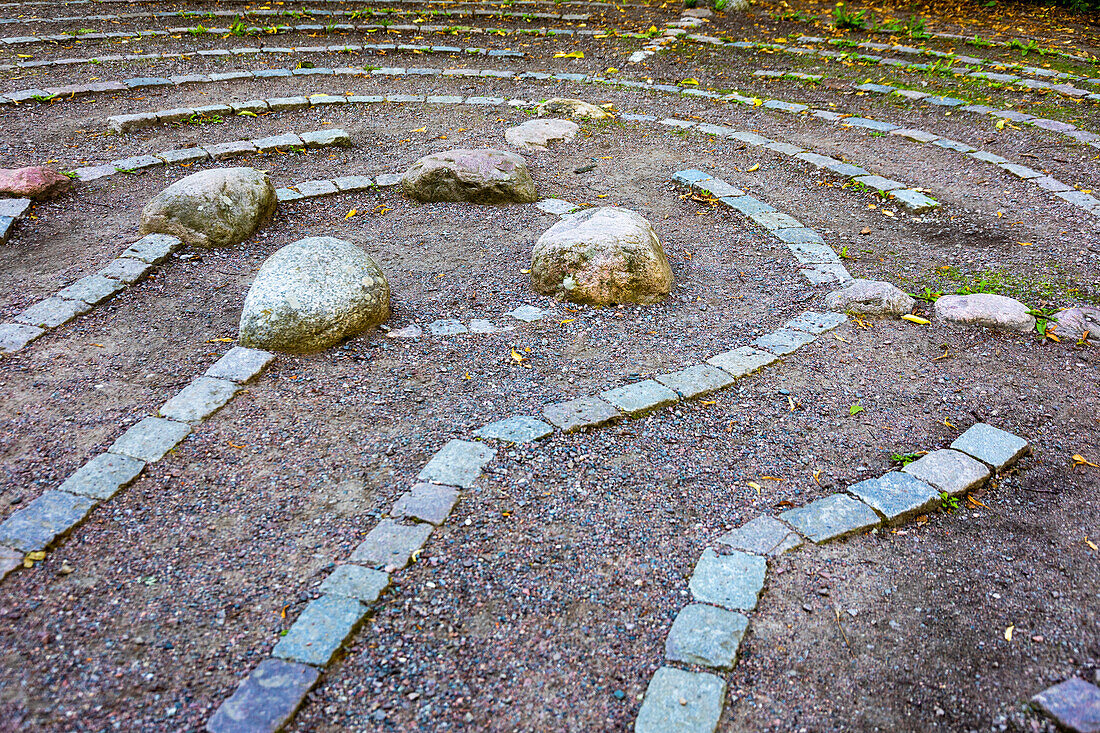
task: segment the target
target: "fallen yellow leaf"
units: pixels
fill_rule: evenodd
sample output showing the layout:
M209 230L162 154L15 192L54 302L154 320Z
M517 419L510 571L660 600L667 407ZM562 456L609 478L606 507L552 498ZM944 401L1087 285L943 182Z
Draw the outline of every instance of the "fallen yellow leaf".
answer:
M1100 550L1100 548L1096 544L1091 541L1087 539L1086 538L1085 542L1093 551L1097 551Z
M349 219L353 217L357 214L357 209L353 208L344 216L345 220Z
M1029 242L1026 242L1020 241L1017 243L1021 246L1033 246L1033 243Z
M748 481L747 484L750 487L756 490L757 494L760 495L763 487L759 484L753 481Z
M409 131L413 133L426 132L427 127L422 127Z
M232 343L235 339L228 337L224 337L222 338L217 338L205 341L207 343Z
M751 167L746 170L746 172L753 172L759 169L761 164L757 163Z
M930 325L930 321L921 317L910 314L906 314L900 317L903 319L915 323L919 325Z
M1089 461L1079 454L1072 455L1072 459L1074 462L1073 467L1075 468L1078 466L1088 466L1096 468L1100 468L1100 465Z
M1011 625L1006 628L1004 633L1004 637L1006 641L1011 642L1012 640L1014 629L1014 625Z

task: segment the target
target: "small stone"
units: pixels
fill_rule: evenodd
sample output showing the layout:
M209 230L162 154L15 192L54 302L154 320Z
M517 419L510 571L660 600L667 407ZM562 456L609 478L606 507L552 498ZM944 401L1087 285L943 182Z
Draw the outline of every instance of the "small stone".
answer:
M232 348L204 373L206 377L235 382L239 384L245 384L261 373L275 357L272 353L257 349L236 346Z
M65 534L84 519L96 504L95 500L56 490L49 490L23 508L12 514L0 524L0 544L25 552L44 551L60 536Z
M722 670L732 669L735 664L739 645L748 625L748 620L743 614L704 604L690 604L680 611L672 625L665 644L665 657L670 661L699 665Z
M321 584L320 591L325 594L341 596L354 599L367 604L374 603L390 584L390 574L381 571L352 564L345 564L336 568Z
M176 395L168 400L160 409L159 414L163 417L185 423L196 424L207 418L230 401L241 388L238 384L231 381L202 376L195 379Z
M814 335L818 335L835 328L847 321L847 317L837 313L819 313L808 311L785 324L784 328L797 330Z
M20 198L28 198L36 200L43 200L52 198L71 189L73 181L66 176L51 169L40 166L32 166L16 169L0 169L0 194Z
M532 417L524 416L514 416L485 425L474 432L474 436L490 439L494 439L514 443L529 443L546 437L553 433L553 428L549 425Z
M573 138L579 129L577 124L568 120L550 118L531 120L514 127L508 128L505 132L505 139L512 146L528 150L546 150L553 142L568 142Z
M826 297L825 305L829 310L868 316L897 316L911 313L916 301L905 292L888 282L858 279L846 288L829 293Z
M815 341L814 336L802 331L793 330L786 328L780 328L773 332L760 337L752 342L754 346L779 356L790 354L799 348Z
M1005 431L984 423L977 423L967 430L950 445L951 449L967 454L992 467L996 471L1000 471L1014 463L1021 457L1029 453L1030 448L1026 440Z
M928 484L906 473L895 471L886 474L879 478L869 479L848 487L847 491L853 494L875 510L889 522L897 522L927 511L933 508L940 498L939 491Z
M92 307L81 301L67 300L57 297L50 297L36 303L26 309L13 318L17 322L43 328L54 328L67 322L76 316L89 311Z
M320 677L320 670L307 665L276 659L265 659L243 680L231 697L224 701L206 724L206 733L273 733L282 729L289 722L309 691Z
M1043 691L1032 698L1031 703L1056 721L1060 727L1072 733L1100 733L1100 688L1077 677L1072 677Z
M458 499L459 491L455 487L436 484L418 483L413 486L410 492L403 494L391 509L390 515L397 519L413 519L432 524L437 526L442 525L451 512Z
M45 329L35 326L17 323L0 323L0 353L14 353L24 348L27 344L40 337L45 333Z
M1021 302L1006 296L995 294L980 293L968 295L945 295L936 300L934 306L935 317L946 321L956 323L981 325L993 328L1024 332L1030 332L1035 328L1036 319L1029 312L1029 308Z
M538 200L535 186L523 158L512 153L489 149L463 150L459 149L428 155L419 159L406 171L401 180L402 190L409 197L422 202L453 201L485 204L532 203Z
M322 667L327 665L366 614L366 607L357 600L333 595L326 595L312 601L308 604L288 631L275 646L272 652L274 657Z
M472 488L487 463L494 458L496 451L481 443L455 439L450 441L433 456L418 475L419 480L463 488Z
M156 417L147 417L130 428L108 448L108 452L127 456L151 463L157 461L186 438L191 431L191 427L184 423Z
M448 336L464 334L468 333L468 328L456 319L442 319L430 323L427 328L430 334L438 336Z
M575 118L579 118L595 120L609 119L614 115L600 107L581 100L569 98L559 98L555 97L538 104L536 110L540 117L548 114L565 115Z
M766 560L761 557L737 551L720 556L712 547L703 551L689 581L689 588L695 600L733 610L751 610L755 608L765 580Z
M778 361L778 357L771 353L746 346L722 353L708 359L707 363L720 368L735 378L739 378L752 373L763 367Z
M768 556L777 556L802 545L802 541L798 534L789 527L773 517L762 515L737 528L722 535L717 542L733 549L757 555Z
M833 494L810 503L806 506L786 511L779 515L780 519L795 527L801 534L817 544L841 538L851 534L877 526L881 521L875 511L861 502L841 494Z
M902 471L915 477L952 496L964 493L980 486L989 478L990 470L982 463L956 450L942 449L927 454L904 467Z
M128 456L109 453L102 453L86 463L61 484L59 490L99 500L106 500L111 498L122 488L126 486L139 476L146 466L145 462Z
M713 733L717 728L723 709L726 693L726 683L722 678L703 672L691 672L665 666L658 669L651 679L634 725L634 733Z
M431 524L421 523L402 525L390 519L384 519L372 530L354 551L350 558L351 562L372 566L400 570L409 564L412 553L421 548L427 540L433 528Z
M684 399L693 399L727 387L735 381L731 375L723 370L709 364L698 364L673 373L659 375L655 377L656 381L674 390Z
M634 417L638 417L646 413L674 403L679 400L679 394L653 380L646 380L603 392L599 396L625 414Z
M1063 339L1071 339L1075 341L1086 339L1091 344L1100 345L1100 308L1089 306L1079 306L1058 311L1051 317L1057 324L1055 331Z
M546 405L543 410L544 417L551 423L565 432L573 432L586 428L596 427L620 418L622 414L608 403L594 396L585 396L568 401Z

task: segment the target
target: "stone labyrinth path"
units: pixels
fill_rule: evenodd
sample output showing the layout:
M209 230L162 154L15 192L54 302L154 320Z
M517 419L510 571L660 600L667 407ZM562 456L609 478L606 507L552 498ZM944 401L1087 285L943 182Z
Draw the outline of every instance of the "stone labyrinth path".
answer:
M1057 9L1041 38L1002 36L994 7L978 40L929 15L927 33L845 30L813 5L696 6L583 2L42 2L0 3L0 166L0 194L0 615L0 730L253 731L297 730L986 731L1100 730L1100 549L1100 195L1100 50L1091 21Z

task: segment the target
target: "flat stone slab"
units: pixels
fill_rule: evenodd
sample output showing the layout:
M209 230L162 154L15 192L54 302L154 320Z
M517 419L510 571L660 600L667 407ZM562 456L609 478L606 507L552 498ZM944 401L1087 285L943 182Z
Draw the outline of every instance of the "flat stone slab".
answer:
M526 322L533 322L539 320L545 316L547 312L540 308L529 305L523 305L505 314L519 320Z
M241 384L246 383L261 373L275 357L272 353L262 350L236 346L231 349L204 373L206 377L223 380L227 380Z
M308 604L288 631L275 646L272 652L274 657L321 667L327 665L366 614L366 607L357 600L336 595L324 595Z
M1100 688L1076 677L1072 677L1067 680L1051 687L1036 695L1031 700L1032 704L1057 722L1060 727L1072 733L1100 733Z
M773 517L766 515L761 515L741 526L722 535L717 542L733 549L757 555L768 556L777 556L802 545L802 538L789 527Z
M637 417L656 409L673 404L679 400L679 395L674 391L650 379L602 392L599 396L623 413L632 417Z
M377 600L390 584L390 575L385 572L352 564L346 564L338 567L324 580L320 587L322 593L350 598L369 604Z
M552 434L553 428L549 425L535 418L527 416L513 416L486 425L474 432L474 436L490 439L494 439L514 443L527 443L542 439Z
M885 518L889 522L900 521L932 509L940 499L940 492L932 486L906 473L896 471L885 474L881 477L865 480L848 487L847 491L855 495Z
M940 491L953 496L967 492L984 484L990 475L990 470L982 463L960 452L948 449L941 449L927 454L916 461L905 466L902 471L931 485Z
M925 213L939 207L939 202L918 191L911 189L897 189L889 192L888 196L893 199L909 212L915 214Z
M807 311L785 324L784 328L797 330L815 335L819 335L840 326L848 320L846 315L832 312L822 313Z
M707 548L702 554L689 581L689 588L695 600L733 610L752 610L756 605L759 594L763 587L766 569L766 560L762 557L736 551L730 554L720 555L712 548Z
M14 317L14 320L24 324L41 328L54 328L60 326L79 315L89 311L91 307L82 301L66 300L59 297L49 297L32 305Z
M134 284L152 270L153 266L141 260L127 257L119 257L112 261L96 274L128 284Z
M433 528L431 524L421 523L404 525L390 519L384 519L372 530L355 550L349 559L354 563L397 570L407 567L413 553L422 547L427 540Z
M42 327L18 323L0 323L0 353L14 353L24 348L29 343L42 336L46 332Z
M148 417L143 419L129 429L108 448L108 452L132 457L150 463L157 461L186 438L191 431L191 427L184 423L156 417Z
M810 503L806 506L786 511L779 515L780 519L795 527L801 534L817 544L836 539L877 526L882 522L876 512L865 504L842 494L833 494Z
M25 507L14 513L0 524L0 544L25 552L41 551L46 549L58 538L84 519L96 503L93 499L50 489Z
M544 417L551 423L565 432L573 432L581 429L599 426L621 417L621 413L610 404L594 396L584 396L573 400L546 405L543 410Z
M690 672L670 667L661 667L654 674L649 684L634 726L635 733L713 733L717 728L723 709L726 691L725 679L703 672Z
M747 346L717 354L706 362L721 369L735 378L740 378L777 361L778 357L774 354Z
M780 356L792 353L799 348L814 341L816 337L803 331L786 328L781 328L773 332L760 337L751 343L758 348Z
M468 328L457 319L441 319L428 324L427 329L430 334L438 336L447 336L464 334L468 333Z
M733 377L725 371L709 364L698 364L676 372L655 376L656 381L676 391L683 399L690 399L708 394L726 387L735 381Z
M164 404L160 410L160 416L181 422L195 424L205 419L229 402L241 387L235 382L204 376L196 378L186 387Z
M411 490L400 497L389 512L391 516L398 519L413 519L439 526L446 520L458 499L459 491L456 487L418 482Z
M121 257L136 259L151 265L162 263L171 254L183 246L182 240L172 235L153 233L145 236L133 243L122 253Z
M126 287L126 283L119 280L105 277L99 274L93 274L80 279L67 287L57 292L57 296L70 300L78 300L91 305L96 305L108 299Z
M984 423L977 423L967 430L950 445L951 449L967 454L991 466L996 471L1001 471L1031 451L1026 440L1008 432Z
M274 733L282 729L289 722L307 694L320 677L321 671L311 666L279 659L265 659L243 680L231 697L224 701L206 724L206 732L211 733Z
M722 670L732 669L735 664L739 645L748 625L748 619L743 614L704 604L690 604L681 610L674 621L665 644L665 657L670 661L694 664Z
M109 499L122 488L138 477L145 467L145 462L128 456L107 453L103 453L88 461L60 485L59 490L100 500Z
M580 209L577 205L565 200L553 198L540 200L535 206L544 212L560 216L571 213Z
M434 455L418 475L419 480L465 488L472 488L484 467L495 456L496 451L481 443L454 439L450 441Z
M341 192L357 192L371 189L374 185L373 179L367 176L359 175L352 175L335 178L333 182Z

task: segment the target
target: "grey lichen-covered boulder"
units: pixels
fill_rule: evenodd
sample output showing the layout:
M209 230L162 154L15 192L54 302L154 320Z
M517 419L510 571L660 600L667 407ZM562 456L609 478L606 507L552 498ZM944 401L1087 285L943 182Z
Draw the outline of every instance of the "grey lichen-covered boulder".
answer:
M573 138L579 129L577 124L569 120L554 118L530 120L517 126L509 128L505 131L505 139L512 146L524 149L535 150L545 150L553 142L567 142Z
M297 353L311 352L332 346L349 337L382 323L390 316L390 289L383 273L371 257L358 247L346 241L330 237L310 237L285 246L270 256L261 267L245 299L240 325L239 342L241 346Z
M906 293L889 282L857 279L848 287L828 293L825 300L826 308L833 311L872 316L893 316L911 313L916 301Z
M403 175L401 183L403 193L416 200L426 202L450 201L489 204L512 203L531 203L538 199L536 189L523 157L512 153L491 149L458 149L424 156L415 162Z
M598 106L582 100L570 98L559 98L555 97L547 100L537 105L536 110L540 117L549 114L596 120L610 119L614 116L608 111Z
M945 295L935 300L934 311L936 318L949 322L978 325L999 329L1023 332L1030 332L1035 328L1036 321L1025 304L1009 297L995 294L981 293L966 295Z
M245 167L212 169L193 174L171 184L146 205L142 213L141 234L160 233L175 235L189 245L203 248L229 246L243 241L274 213L277 201L274 187L265 172Z
M1060 338L1078 340L1083 339L1092 344L1100 344L1100 308L1089 306L1081 306L1060 310L1051 317L1057 324L1055 331Z
M647 304L655 302L670 292L673 281L671 269L655 232L647 220L636 212L621 207L604 207L584 211L561 220L542 235L534 246L531 273L534 290L542 294L553 295L574 302L602 306L627 302Z

